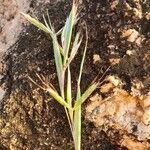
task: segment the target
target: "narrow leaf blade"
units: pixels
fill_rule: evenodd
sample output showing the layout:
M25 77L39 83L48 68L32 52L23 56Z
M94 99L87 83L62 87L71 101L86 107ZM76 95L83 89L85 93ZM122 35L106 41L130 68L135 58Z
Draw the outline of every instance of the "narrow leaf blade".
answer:
M64 78L63 67L61 54L60 49L60 47L57 40L56 34L53 34L52 38L53 42L53 44L54 54L56 67L58 79L59 80L59 84L62 96L63 94L64 96L63 92L64 94Z
M77 102L76 100L74 107L73 108L75 111L81 104L82 106L82 104L93 92L97 87L98 85L98 83L95 83L91 85L82 95L78 100L77 98Z
M70 106L72 109L72 97L71 84L71 77L70 68L68 65L68 70L67 83L67 102ZM71 121L72 123L73 119L73 110L70 109L68 110Z
M75 4L73 4L73 6L69 16L66 21L62 34L62 44L64 51L64 64L66 64L69 52L69 51L71 40L72 35L73 27L76 21L77 11L77 5Z
M70 106L72 105L72 101L70 100L72 100L71 87L71 78L70 67L68 65L68 70L67 83L67 103L71 105Z

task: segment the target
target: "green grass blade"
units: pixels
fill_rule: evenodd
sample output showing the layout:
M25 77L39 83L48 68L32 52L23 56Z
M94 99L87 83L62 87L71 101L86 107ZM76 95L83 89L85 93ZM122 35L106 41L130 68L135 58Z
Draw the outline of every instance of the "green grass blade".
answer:
M75 111L81 104L82 106L82 104L93 92L97 87L98 85L98 83L95 83L91 85L82 95L78 100L77 98L77 102L76 100L74 107L73 108Z
M66 64L68 57L69 51L71 40L73 28L74 24L76 20L77 12L77 5L75 4L73 4L73 6L69 16L66 21L62 34L61 41L62 39L62 45L64 52L64 64Z
M62 105L67 108L70 109L71 109L70 105L66 102L65 101L57 92L50 88L46 90L48 91L47 92L56 100Z
M50 30L43 24L37 20L33 18L29 15L27 14L21 13L30 23L37 27L41 30L45 32L46 33L52 34L52 31Z
M71 108L72 106L72 97L71 84L71 77L70 68L68 65L68 70L67 83L67 102L70 106ZM71 121L73 121L73 111L72 110L68 110Z
M71 105L70 106L72 105L72 101L70 100L72 100L71 87L71 78L70 67L68 65L68 70L67 83L67 103Z
M73 26L72 21L73 23L72 19L71 15L72 16L71 14L70 16L67 20L64 28L62 36L64 36L62 39L63 50L65 51L63 51L64 57L64 63L65 65L68 57L68 55L70 46L72 33Z
M63 65L61 53L63 56L63 50L61 46L59 44L57 38L58 33L55 33L55 31L51 23L50 17L47 9L47 15L49 23L49 26L48 24L45 18L46 17L43 17L46 25L52 32L51 37L53 41L53 46L54 52L55 62L57 73L59 84L60 89L61 93L61 95L64 99L64 85L65 75L65 71L63 69ZM59 32L61 32L60 30Z
M54 52L55 62L57 73L58 78L59 82L59 86L61 91L61 94L64 98L64 76L63 67L61 54L60 49L60 47L57 40L56 34L53 34L52 38L53 42L53 46Z

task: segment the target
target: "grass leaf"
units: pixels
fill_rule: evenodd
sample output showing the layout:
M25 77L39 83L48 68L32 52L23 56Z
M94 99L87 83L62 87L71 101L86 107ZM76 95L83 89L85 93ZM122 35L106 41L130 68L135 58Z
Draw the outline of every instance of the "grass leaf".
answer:
M78 100L77 98L77 102L76 100L74 107L73 108L75 111L81 104L82 106L82 104L93 92L97 87L98 85L98 83L95 83L91 85L82 95Z
M64 76L63 67L61 54L60 49L60 47L58 43L56 34L53 34L52 38L53 42L53 44L54 54L56 67L58 79L59 81L59 85L61 92L61 93L64 98L63 94L64 96Z
M69 16L66 21L64 28L62 32L61 41L62 41L62 45L64 52L63 51L64 55L64 64L66 64L68 57L69 51L71 40L73 28L75 21L76 23L77 9L77 5L75 4L73 4L72 9Z
M68 70L67 83L67 102L70 106L71 108L72 106L72 97L71 84L71 77L70 68L68 65ZM73 111L72 110L68 110L71 121L73 121Z

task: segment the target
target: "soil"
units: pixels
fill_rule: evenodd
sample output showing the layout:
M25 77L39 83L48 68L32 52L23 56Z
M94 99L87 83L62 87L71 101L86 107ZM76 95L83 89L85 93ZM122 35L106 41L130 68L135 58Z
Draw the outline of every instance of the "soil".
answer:
M4 63L1 82L6 92L0 104L0 149L24 150L28 149L59 150L73 149L73 144L71 135L65 114L64 109L46 93L30 82L27 78L28 76L32 77L35 81L39 82L35 74L36 73L41 74L56 87L58 87L54 64L52 44L44 33L38 30L33 25L23 26L24 32L20 33L19 37L16 43L10 47L4 57L3 64ZM88 47L82 82L82 90L84 90L93 80L99 73L99 79L110 65L111 67L102 79L103 80L109 75L117 77L122 83L121 89L127 92L129 95L142 97L148 95L150 84L150 53L149 49L150 41L150 22L149 1L131 0L121 1L123 0L90 0L92 1L82 0L80 3L80 20L76 30L81 26L82 28L82 22L85 21L87 25L89 38ZM116 141L123 136L116 131L109 129L109 133L114 133L116 140L106 131L95 126L95 122L85 117L88 100L83 107L83 116L82 145L82 149L89 150L109 150L128 149L125 144L123 146ZM44 3L36 3L36 1L31 2L30 7L33 10L28 12L34 14L41 20L42 14L46 8L48 8L51 19L54 23L56 30L61 28L71 8L71 2L67 0L65 1L48 1ZM82 53L82 46L77 56L72 65L72 71L74 76L73 83L73 92L76 88L76 85ZM108 98L108 94L104 93L97 89L94 94L98 93L104 98ZM95 55L99 56L95 64ZM25 19L22 23L26 24Z

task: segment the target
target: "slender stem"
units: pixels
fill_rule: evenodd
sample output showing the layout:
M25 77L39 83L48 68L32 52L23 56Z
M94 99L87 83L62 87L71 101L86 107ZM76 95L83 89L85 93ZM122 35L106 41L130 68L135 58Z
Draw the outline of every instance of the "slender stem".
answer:
M81 78L82 74L83 66L85 59L86 52L87 50L88 38L87 27L85 23L86 31L86 41L83 55L81 63L79 75L78 82L78 86L80 86Z
M74 115L73 128L74 140L75 146L75 150L81 150L81 105L74 111ZM77 89L77 98L78 100L81 96L81 93L80 86L78 86Z
M75 111L75 116L74 120L75 118L74 122L75 126L74 124L75 128L74 130L75 130L74 134L75 146L75 150L81 150L81 106L79 106Z

